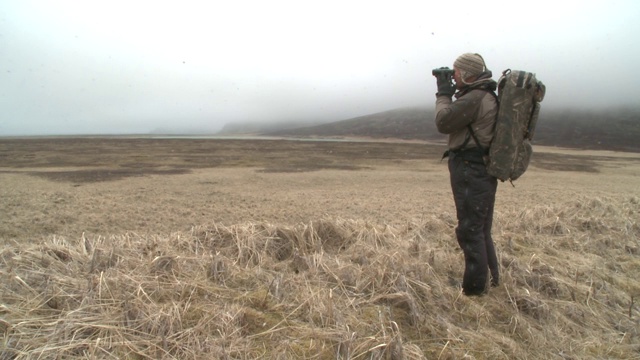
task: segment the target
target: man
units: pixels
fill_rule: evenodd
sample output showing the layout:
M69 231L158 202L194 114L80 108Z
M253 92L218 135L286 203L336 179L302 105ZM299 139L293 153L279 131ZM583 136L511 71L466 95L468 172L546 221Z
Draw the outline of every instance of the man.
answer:
M448 150L443 157L449 157L448 164L452 189L458 221L456 231L457 241L464 254L465 268L462 286L465 295L481 295L487 292L486 286L489 270L491 275L491 286L499 285L499 271L497 258L491 234L497 179L487 173L485 161L493 135L498 106L495 94L496 84L481 55L472 53L465 53L457 58L454 63L454 85L449 74L434 71L437 81L438 91L436 95L436 115L435 122L440 133L448 134ZM455 92L456 101L452 101Z

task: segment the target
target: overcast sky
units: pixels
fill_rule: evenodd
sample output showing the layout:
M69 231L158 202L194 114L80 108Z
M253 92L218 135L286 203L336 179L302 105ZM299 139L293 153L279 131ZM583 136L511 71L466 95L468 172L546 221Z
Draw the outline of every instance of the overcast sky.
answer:
M156 1L136 0L84 1L53 0L49 1L3 0L0 10L0 135L104 133L145 133L159 129L220 129L225 123L235 121L338 120L406 106L432 106L436 87L431 68L451 65L457 56L465 52L482 53L496 80L505 68L532 70L548 86L544 107L599 108L637 105L636 87L640 80L640 1L400 1L278 1Z

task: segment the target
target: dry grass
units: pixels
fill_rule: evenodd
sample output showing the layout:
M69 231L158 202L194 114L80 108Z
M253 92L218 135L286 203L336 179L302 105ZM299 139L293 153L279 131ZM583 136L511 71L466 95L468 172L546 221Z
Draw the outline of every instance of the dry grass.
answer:
M623 158L603 164L589 154L590 164L603 172L568 173L534 168L514 187L500 186L494 230L502 271L502 284L485 296L469 298L461 295L462 255L453 239L455 220L444 165L393 159L384 163L352 161L354 166L372 166L367 170L320 170L312 173L262 172L266 167L132 178L82 185L61 183L13 171L3 174L0 256L0 359L256 359L640 359L639 319L640 276L640 194L637 187L637 160ZM208 218L194 216L208 211ZM70 170L64 166L50 171Z
M623 202L584 198L564 207L544 206L499 213L496 231L507 241L500 250L504 284L483 298L462 297L458 284L460 255L449 240L454 224L449 216L435 216L399 228L355 220L327 219L289 227L260 222L229 226L203 226L165 236L126 235L75 239L52 237L43 242L7 244L0 254L2 277L2 328L4 348L0 358L110 358L251 359L255 358L380 359L527 359L531 358L628 359L640 356L637 298L640 294L640 282L629 274L638 274L638 248L640 199L632 197Z

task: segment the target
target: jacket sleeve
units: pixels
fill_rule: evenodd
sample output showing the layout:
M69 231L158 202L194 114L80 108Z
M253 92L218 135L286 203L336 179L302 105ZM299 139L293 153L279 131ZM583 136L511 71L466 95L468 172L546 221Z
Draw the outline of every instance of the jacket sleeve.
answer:
M452 102L451 98L444 96L438 96L436 102L436 125L439 132L445 134L450 134L459 131L464 128L474 120L478 112L480 104L480 98L472 91Z

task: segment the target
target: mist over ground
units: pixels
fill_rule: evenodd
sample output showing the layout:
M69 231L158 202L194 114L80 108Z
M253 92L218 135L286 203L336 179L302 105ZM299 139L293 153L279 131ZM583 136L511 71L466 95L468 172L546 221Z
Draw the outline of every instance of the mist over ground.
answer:
M466 52L481 53L496 79L505 68L534 71L549 89L542 109L575 109L601 111L622 106L637 107L631 89L640 79L634 69L640 60L640 50L634 38L640 31L640 4L632 1L593 1L541 2L535 7L504 1L459 1L453 7L416 1L385 3L328 1L320 3L239 1L234 3L187 1L179 3L142 1L100 3L73 1L40 2L11 0L4 3L0 19L0 69L4 78L0 82L0 136L20 135L144 133L155 132L216 132L232 122L325 122L341 120L397 108L433 105L436 88L430 69L451 65L457 56Z

